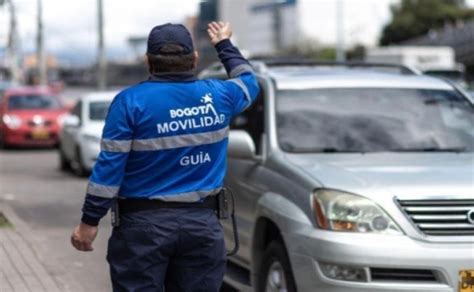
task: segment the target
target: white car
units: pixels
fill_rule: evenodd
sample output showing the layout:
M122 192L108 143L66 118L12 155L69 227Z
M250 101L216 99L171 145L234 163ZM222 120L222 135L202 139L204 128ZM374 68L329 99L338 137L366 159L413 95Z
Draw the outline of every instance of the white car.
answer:
M59 152L60 166L61 170L68 170L72 169L77 175L84 176L91 171L100 152L100 145L102 132L110 104L118 92L96 92L88 94L79 100L69 115L65 118L63 129L59 136Z

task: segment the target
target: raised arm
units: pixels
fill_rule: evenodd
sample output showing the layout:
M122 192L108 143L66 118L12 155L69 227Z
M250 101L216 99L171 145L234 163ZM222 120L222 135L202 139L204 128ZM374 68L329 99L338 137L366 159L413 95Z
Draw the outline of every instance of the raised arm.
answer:
M259 91L258 83L253 69L247 60L242 55L238 48L231 43L230 38L232 35L232 31L229 23L219 22L213 22L208 25L208 33L212 43L216 49L220 60L223 64L230 78L227 82L228 93L232 99L234 104L234 115L238 114L244 110L252 104L257 96Z

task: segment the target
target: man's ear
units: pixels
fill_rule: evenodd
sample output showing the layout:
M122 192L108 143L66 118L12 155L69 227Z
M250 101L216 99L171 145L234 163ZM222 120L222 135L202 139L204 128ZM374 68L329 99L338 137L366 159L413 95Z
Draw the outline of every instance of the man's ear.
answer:
M194 51L194 59L193 68L194 70L197 66L199 58L199 54L198 51Z

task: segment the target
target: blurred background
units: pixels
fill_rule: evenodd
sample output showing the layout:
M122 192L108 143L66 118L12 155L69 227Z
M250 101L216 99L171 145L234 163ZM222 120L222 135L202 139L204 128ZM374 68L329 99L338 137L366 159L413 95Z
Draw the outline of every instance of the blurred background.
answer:
M470 84L474 78L474 0L233 0L200 0L158 1L147 0L123 1L99 0L67 1L55 0L0 0L0 79L28 84L49 84L55 86L97 86L102 89L111 86L121 86L143 80L147 74L143 61L147 34L154 25L169 22L184 23L192 33L201 58L198 70L203 68L216 59L216 54L209 44L206 33L206 26L209 21L218 19L232 22L235 31L233 40L249 57L276 56L303 56L321 60L386 61L400 62L425 70L442 71Z
M7 258L2 248L2 227L15 225L5 208L10 208L31 228L24 237L38 248L49 273L62 285L60 291L110 291L108 268L105 259L107 240L111 229L108 217L103 221L94 252L86 254L73 250L69 243L70 231L79 221L89 173L100 150L101 133L108 107L118 90L146 79L148 74L144 59L147 35L154 26L168 22L185 24L192 33L200 58L197 73L217 60L216 52L209 42L206 30L209 21L220 20L231 22L234 30L233 41L247 57L259 59L281 57L343 62L379 62L401 64L415 68L425 73L450 79L474 96L474 0L130 0L0 0L0 264L0 287L2 291L2 265ZM5 248L10 258L15 256L15 242Z

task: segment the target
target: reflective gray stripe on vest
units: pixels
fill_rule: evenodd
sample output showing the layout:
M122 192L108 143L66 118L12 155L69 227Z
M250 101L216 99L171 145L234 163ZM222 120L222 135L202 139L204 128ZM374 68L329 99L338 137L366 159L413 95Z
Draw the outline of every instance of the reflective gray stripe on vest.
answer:
M238 85L243 91L247 101L248 101L246 108L251 104L251 98L247 87L241 79L237 78L235 79L230 79L229 81L234 83Z
M130 152L132 144L132 140L118 140L102 139L101 142L101 149L102 151L113 152Z
M225 126L225 128L215 131L206 132L202 133L190 134L166 137L149 139L139 139L133 140L132 149L134 151L150 151L166 149L170 149L184 147L194 146L215 143L221 141L227 137L229 132L229 128Z
M166 196L161 195L151 196L150 199L158 199L163 201L172 202L197 202L204 198L208 196L216 195L218 193L222 190L222 188L218 188L218 189L202 191L197 191L184 193L180 193Z
M87 188L87 194L107 198L112 198L118 195L119 190L119 186L108 186L102 185L89 181Z
M254 71L252 67L248 64L243 64L239 65L231 70L229 74L230 78L234 78L246 72L253 73Z

